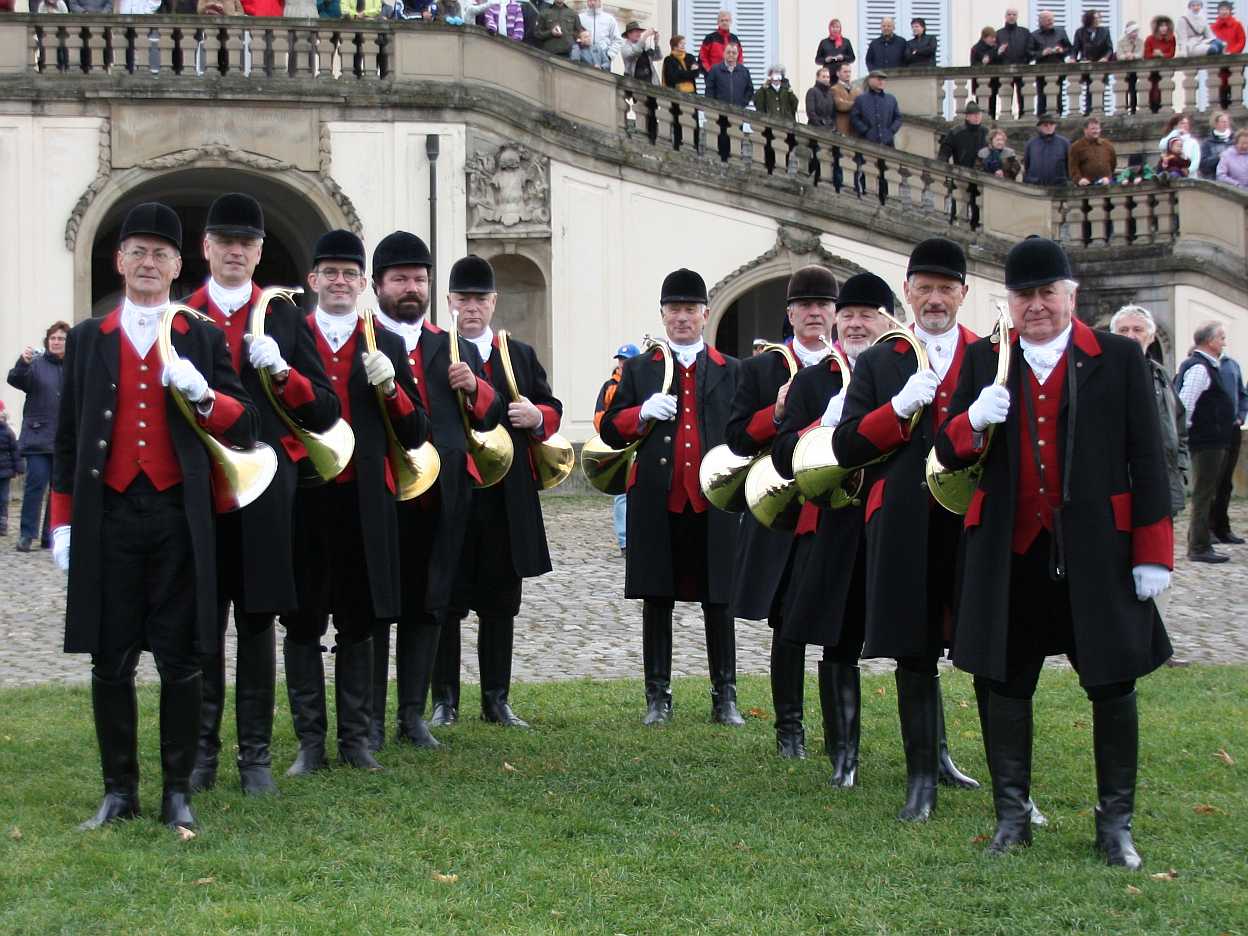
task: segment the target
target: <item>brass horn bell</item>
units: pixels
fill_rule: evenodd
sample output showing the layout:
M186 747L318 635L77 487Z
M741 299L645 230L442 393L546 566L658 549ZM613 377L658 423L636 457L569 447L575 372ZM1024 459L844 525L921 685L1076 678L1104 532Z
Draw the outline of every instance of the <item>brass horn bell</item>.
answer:
M505 426L499 425L488 431L473 430L469 424L466 403L461 392L458 397L467 443L468 453L476 467L481 480L474 480L474 487L481 489L492 487L502 481L510 469L514 458L514 450L509 432ZM452 327L449 344L451 364L461 363L461 357L458 345L458 314L452 310Z
M540 490L550 490L566 480L573 470L576 462L575 453L571 443L558 433L552 433L542 440L530 440L529 447ZM500 359L504 372L512 401L517 401L521 398L509 351L509 333L504 329L497 333Z

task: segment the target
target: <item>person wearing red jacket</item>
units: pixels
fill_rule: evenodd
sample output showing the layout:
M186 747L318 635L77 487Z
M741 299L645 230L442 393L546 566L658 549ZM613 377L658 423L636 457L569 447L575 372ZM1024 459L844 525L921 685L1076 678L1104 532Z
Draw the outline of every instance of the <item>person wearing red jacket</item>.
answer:
M699 52L699 58L704 74L708 73L712 68L723 60L725 47L729 44L736 44L740 51L738 63L744 63L744 50L738 37L731 32L732 18L732 13L728 11L719 11L716 30L710 33L703 39Z
M1242 23L1233 15L1233 3L1225 1L1218 4L1218 14L1215 20L1211 25L1211 29L1215 36L1225 43L1224 53L1230 55L1243 53L1245 46L1245 30Z
M242 5L245 15L253 17L282 17L284 8L284 0L242 0Z

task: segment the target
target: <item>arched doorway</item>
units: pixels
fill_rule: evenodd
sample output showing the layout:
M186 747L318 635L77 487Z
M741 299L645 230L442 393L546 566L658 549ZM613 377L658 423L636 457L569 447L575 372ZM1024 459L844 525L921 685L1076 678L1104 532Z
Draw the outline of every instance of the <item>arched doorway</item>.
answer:
M114 259L121 224L130 207L145 201L161 201L176 210L183 225L183 269L170 294L182 298L201 286L209 274L202 254L201 243L208 207L219 194L232 191L248 193L258 200L264 209L266 233L262 258L254 276L260 284L303 285L316 238L330 227L330 223L304 195L273 178L229 168L208 167L180 170L151 178L130 189L110 207L96 230L91 255L91 306L93 315L107 314L120 300L120 282Z
M540 249L521 243L484 240L469 243L469 250L488 260L494 268L498 295L494 324L495 330L505 329L518 339L533 346L553 386L555 365L552 359L552 332L549 288L542 261L547 259Z
M715 333L714 344L721 352L738 357L748 357L752 352L752 340L760 337L772 341L780 341L786 334L785 298L788 279L786 275L766 280L757 284L731 302L718 322Z

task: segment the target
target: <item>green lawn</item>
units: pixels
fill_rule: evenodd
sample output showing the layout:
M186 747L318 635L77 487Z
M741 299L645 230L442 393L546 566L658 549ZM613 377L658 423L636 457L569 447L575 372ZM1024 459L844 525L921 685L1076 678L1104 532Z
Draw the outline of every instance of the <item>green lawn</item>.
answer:
M0 933L351 933L1054 933L1248 933L1248 744L1248 667L1162 670L1142 683L1142 766L1135 827L1145 872L1106 869L1092 849L1094 787L1089 707L1070 674L1045 674L1038 710L1034 797L1052 821L1030 850L996 862L983 857L981 839L994 825L970 680L958 674L945 680L950 739L960 765L985 782L984 791L941 793L937 819L917 828L893 820L904 790L892 678L869 678L864 688L864 751L858 790L829 789L813 680L808 685L809 761L783 763L774 756L766 680L743 680L743 709L755 709L744 730L710 726L705 680L687 679L676 686L676 722L666 729L642 729L640 681L520 686L512 699L537 730L525 733L482 725L474 716L439 734L450 743L433 755L390 745L380 755L389 769L375 776L336 768L300 783L283 779L278 800L243 800L231 765L217 791L196 798L200 835L183 843L151 818L160 808L154 687L141 692L145 819L86 835L73 829L99 801L99 770L86 690L55 687L0 691ZM284 702L278 714L275 760L284 769L295 745ZM469 709L477 692L464 688Z

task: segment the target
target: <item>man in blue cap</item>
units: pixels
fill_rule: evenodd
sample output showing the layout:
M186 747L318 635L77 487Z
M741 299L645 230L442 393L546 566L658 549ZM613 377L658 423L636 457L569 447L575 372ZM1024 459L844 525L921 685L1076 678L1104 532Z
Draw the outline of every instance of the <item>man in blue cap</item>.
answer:
M626 343L618 348L613 358L614 363L611 375L600 389L595 405L593 421L595 430L600 431L602 416L611 403L619 384L624 362L638 355L640 351L636 344ZM626 524L627 493L621 493L613 497L613 522L619 548L622 556L626 556L627 545Z

